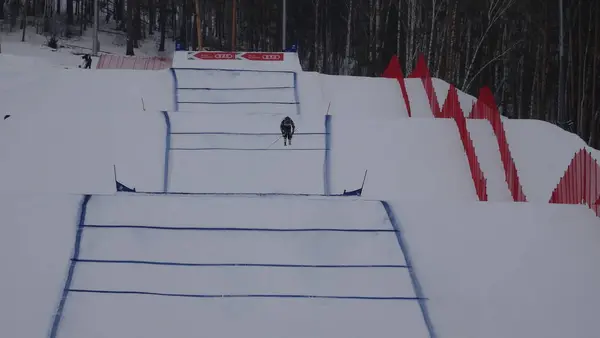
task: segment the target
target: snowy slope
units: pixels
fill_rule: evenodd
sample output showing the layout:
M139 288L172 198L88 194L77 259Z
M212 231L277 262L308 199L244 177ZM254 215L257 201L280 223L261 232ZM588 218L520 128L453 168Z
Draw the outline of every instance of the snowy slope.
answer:
M504 125L508 141L515 164L521 179L523 190L529 201L540 202L548 202L554 189L577 151L583 148L588 148L583 140L574 134L568 133L558 127L547 122L535 120L505 120ZM587 149L597 158L598 152L593 149Z
M324 193L323 166L325 151L324 118L295 118L297 133L293 140L294 146L286 150L278 132L281 117L268 115L239 115L208 113L194 115L178 112L170 113L172 128L170 158L169 191L175 192L232 193L305 193L320 194Z
M381 203L371 202L298 198L165 196L120 195L112 197L93 197L88 205L80 256L58 337L78 337L85 333L105 337L126 335L150 337L161 337L178 332L205 332L215 337L229 337L233 335L302 337L362 337L376 330L381 337L395 337L398 324L412 337L428 337L404 258L391 224Z
M175 95L177 111L202 112L214 112L222 114L238 113L259 114L295 115L299 113L296 86L296 75L290 71L274 72L229 70L179 69L175 68L174 73L176 86Z
M422 200L445 200L450 199L473 200L477 199L470 174L468 163L454 121L439 119L358 119L335 115L332 119L331 151L332 191L338 193L359 188L364 175L364 170L369 170L363 194L368 198L386 199L395 198Z
M396 213L400 215L404 233L424 292L427 296L430 313L439 337L471 337L504 338L546 337L550 338L573 337L588 338L597 337L600 328L595 314L600 310L600 293L597 286L600 282L600 270L597 263L600 258L600 222L586 206L576 206L533 203L479 203L452 201L435 205L435 213L428 203L402 201L393 203Z
M65 279L79 215L78 204L83 193L114 194L114 170L119 181L140 191L162 192L166 159L170 192L323 194L328 172L333 193L359 188L365 171L369 170L362 197L133 195L93 196L87 209L79 259L57 337L167 336L192 332L220 337L240 336L341 337L390 336L429 337L425 311L438 337L595 337L599 327L593 317L600 303L598 258L599 220L585 207L546 204L549 195L582 141L538 121L506 121L508 139L529 203L503 203L507 193L497 149L486 121L468 121L493 203L478 203L466 158L453 120L407 119L398 84L392 80L327 76L301 72L296 58L277 66L280 70L297 72L295 85L301 113L251 103L236 110L233 104L211 104L168 114L172 133L168 139L166 118L160 110L173 110L173 81L170 72L62 70L34 59L24 60L0 57L0 101L14 116L0 122L0 218L0 266L9 283L0 293L0 337L39 337L49 332ZM217 77L187 77L189 86L256 87L271 83L288 87L288 77L250 76L234 71ZM218 90L196 89L189 99L231 100L290 99L287 87L265 93L262 88L225 94ZM414 116L432 117L420 79L406 79ZM277 128L284 113L293 117L299 129L291 151L283 151ZM424 293L426 309L420 307L407 265L412 265ZM375 200L389 200L400 229L398 233L381 203ZM325 129L323 116L331 101L331 130ZM326 134L330 130L331 149L325 162ZM250 66L257 71L274 66L264 63ZM469 99L460 97L466 114ZM26 90L40 101L22 96ZM172 149L165 159L167 139ZM436 91L445 85L435 80ZM238 62L228 68L246 67ZM441 105L446 97L438 92Z
M0 121L0 157L2 161L0 168L0 193L16 192L63 193L78 193L111 194L115 192L114 173L114 145L112 137L112 120L110 115L103 115L85 112L70 113L66 111L48 112L39 111L21 115L16 115Z
M68 269L69 259L72 250L79 213L80 196L72 195L42 194L0 194L0 215L1 219L0 234L0 267L2 271L2 279L0 293L0 337L46 337L64 285L64 279Z
M326 99L331 102L330 113L335 116L346 116L380 118L399 117L409 117L400 91L399 83L395 79L341 76L321 75L320 79L323 90L323 94Z
M72 69L68 70L43 67L35 72L26 71L22 72L13 72L9 65L5 69L0 61L0 76L6 79L18 78L18 83L0 86L0 95L2 95L2 112L14 114L58 109L72 112L93 111L119 112L131 110L167 110L173 108L172 85L172 78L168 71L151 71L147 72L120 70L92 70ZM12 71L12 77L7 72ZM1 61L4 55L0 55Z

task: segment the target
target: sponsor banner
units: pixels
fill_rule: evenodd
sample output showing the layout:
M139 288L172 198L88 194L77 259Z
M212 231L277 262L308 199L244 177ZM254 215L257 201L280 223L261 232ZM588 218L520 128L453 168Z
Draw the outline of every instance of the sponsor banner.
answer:
M219 60L223 61L230 60L239 60L262 61L284 61L284 53L273 53L251 52L242 52L238 53L234 52L206 52L188 52L188 59L191 60L197 59L202 60Z
M236 60L237 53L233 52L189 52L188 55L188 59L194 59L194 58L202 60Z
M251 52L247 53L243 53L240 57L253 61L283 61L284 59L284 53L254 53Z

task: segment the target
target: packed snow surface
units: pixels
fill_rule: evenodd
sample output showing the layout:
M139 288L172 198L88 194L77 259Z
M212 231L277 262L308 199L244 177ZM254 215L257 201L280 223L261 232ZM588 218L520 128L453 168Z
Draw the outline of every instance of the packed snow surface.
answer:
M46 337L57 318L57 337L159 337L194 334L218 337L329 337L430 337L433 331L439 338L487 337L596 337L600 329L594 317L600 303L600 267L600 222L586 206L549 205L547 200L576 151L585 146L582 140L542 121L505 121L506 135L529 203L511 203L495 136L488 121L468 121L468 128L488 184L489 203L478 202L456 123L448 119L434 119L421 79L405 79L414 118L409 120L398 82L388 79L330 76L301 71L296 54L286 53L284 62L200 61L183 52L175 52L174 71L83 70L75 67L80 57L35 47L39 57L26 57L24 46L3 40L2 51L19 55L0 54L0 114L10 116L0 121L0 264L5 282L0 290L0 337ZM293 117L298 129L291 147L283 147L278 124L285 115ZM325 197L327 185L334 194L360 188L367 173L362 197ZM448 83L433 78L440 108L446 97ZM475 98L459 92L460 105L467 116ZM68 290L63 313L54 318L65 285ZM115 180L142 193L117 193ZM83 223L78 250L74 247L80 218ZM82 194L93 194L82 215ZM76 264L70 285L66 277L70 264ZM379 200L389 200L390 215ZM165 181L167 190L179 194L162 195ZM331 128L324 124L328 112Z

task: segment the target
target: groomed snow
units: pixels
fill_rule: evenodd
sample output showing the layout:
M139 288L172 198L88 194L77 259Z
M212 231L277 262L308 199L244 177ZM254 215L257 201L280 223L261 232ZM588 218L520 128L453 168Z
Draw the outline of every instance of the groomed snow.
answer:
M330 115L341 116L368 117L376 118L409 117L404 103L399 84L396 79L362 77L342 76L320 75L320 79L324 97L331 102Z
M77 293L70 296L71 300L64 311L69 320L64 322L61 338L77 338L83 334L98 337L169 337L175 332L189 333L217 338L249 336L257 337L320 338L340 337L355 338L367 337L378 331L378 337L386 338L397 337L397 328L402 327L403 332L410 332L412 338L428 338L418 304L413 301L346 300L278 299L202 299L166 297L152 297L120 295L102 295ZM87 311L79 311L83 307Z
M169 187L169 192L240 193L299 193L320 194L324 193L323 169L325 153L324 118L295 118L297 134L292 141L294 145L286 149L279 134L279 124L282 117L269 115L222 115L217 118L212 114L193 115L182 113L171 113L172 131L170 154ZM211 136L205 133L217 133ZM183 132L195 134L179 134ZM241 132L245 135L235 135ZM220 181L213 178L220 177Z
M4 73L5 69L0 60L0 76L5 79L19 79L8 88L0 87L0 94L2 98L2 113L11 114L20 114L33 112L58 110L72 112L107 112L168 110L173 109L173 80L168 70L162 71L108 70L60 69L41 67L35 71L17 72L12 75ZM23 93L28 93L24 98Z
M2 271L0 293L0 337L46 337L63 288L75 237L75 230L78 222L81 197L76 195L32 194L19 193L17 194L0 194L0 213L1 217L0 236L0 267Z
M547 122L536 120L503 120L507 139L520 179L523 189L528 201L545 203L549 201L552 193L576 153L583 148L588 148L583 140L574 134L568 133L558 127ZM598 152L593 149L587 149L597 158Z
M296 71L300 114L294 105L181 104L180 111L169 113L173 135L170 139L172 148L241 148L213 150L172 150L169 157L169 190L186 192L323 194L325 169L330 171L332 193L359 188L366 169L368 174L362 197L270 196L171 196L115 193L114 178L139 191L162 191L167 126L161 110L173 110L173 80L170 72L61 69L75 58L63 62L0 56L0 102L8 119L0 121L0 216L0 267L9 286L0 289L0 337L39 337L48 333L62 291L74 241L81 193L96 193L89 203L79 259L57 338L139 336L152 338L192 333L217 337L337 337L396 336L429 337L398 239L381 202L364 200L390 200L425 297L437 337L595 337L600 329L595 318L600 302L598 265L600 221L584 206L551 205L546 203L572 157L585 143L576 137L540 121L505 121L507 137L527 197L532 203L478 203L464 150L453 120L407 119L399 84L391 79L340 77L300 72L298 59L286 54L286 63L270 63L182 60L188 53L177 52L175 66L196 68L219 65ZM504 201L508 194L494 136L485 121L468 121L492 200ZM258 86L271 82L288 86L290 77L249 77L235 72L207 81L188 71L189 85ZM420 79L406 79L413 117L433 117ZM211 93L211 100L290 99L288 90ZM285 115L293 117L298 128L291 151L282 151L278 124ZM324 116L330 103L332 118L330 167L326 167ZM291 298L295 296L406 297L411 299L361 299ZM441 107L448 84L433 79ZM462 108L468 115L473 98L459 93ZM155 294L99 294L90 291L144 291ZM289 298L265 298L285 294Z
M178 69L174 67L175 74L178 82L178 88L201 88L224 89L257 88L290 87L294 87L294 74L290 72L269 72L253 71L231 70L182 69Z
M390 224L384 210L379 202L342 199L333 199L322 197L301 197L291 196L277 197L195 196L177 196L124 194L115 196L95 196L90 203L86 218L86 224L107 225L139 225L160 226L168 224L180 227L192 227L227 228L238 226L249 228L290 229L302 229L321 228L390 230ZM232 210L239 210L243 215L236 213L214 212L218 210ZM273 213L280 213L290 217L264 217ZM140 214L144 216L141 222Z
M0 193L18 192L111 194L115 192L114 167L113 169L115 145L112 138L111 116L90 113L86 111L74 113L65 111L52 112L40 111L21 115L16 115L0 121Z
M331 183L333 193L341 193L344 189L351 190L358 189L362 182L365 170L368 170L363 196L370 198L383 199L400 198L405 199L442 201L450 199L477 200L468 164L454 121L446 119L357 119L334 116L332 120Z
M393 206L400 219L417 274L426 297L431 318L440 337L458 337L515 338L536 337L559 338L567 337L590 338L597 337L600 329L596 314L600 311L600 270L597 263L600 258L600 222L586 206L559 205L532 203L476 203L456 201L436 204L434 213L430 203L396 201Z
M428 337L403 254L382 204L374 201L295 197L276 198L260 197L173 196L124 194L109 197L93 197L89 204L79 259L61 326L60 337L74 337L101 329L94 322L104 322L103 335L128 333L136 336L157 337L178 324L177 332L209 332L218 338L241 332L254 336L283 334L294 337L312 336L321 337L343 333L347 336L358 337L376 330L385 338L396 334L391 324L400 325L414 337ZM155 330L148 329L155 324L138 325L140 320L160 315ZM189 228L185 225L201 226L199 220L216 229ZM195 321L180 321L194 310ZM249 226L257 229L241 231L230 229ZM337 228L344 231L323 231L314 229ZM350 230L377 230L386 232L358 232ZM114 294L133 291L147 294ZM137 229L126 225L150 226ZM168 230L169 225L180 230ZM357 328L347 332L350 325ZM305 231L278 231L300 229Z

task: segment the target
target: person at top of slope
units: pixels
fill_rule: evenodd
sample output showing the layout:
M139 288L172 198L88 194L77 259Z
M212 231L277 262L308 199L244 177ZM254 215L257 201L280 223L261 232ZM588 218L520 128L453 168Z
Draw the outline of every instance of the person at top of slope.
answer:
M291 145L291 140L293 135L295 131L295 125L292 119L288 116L286 116L282 121L280 125L280 129L284 140L284 145L285 147L289 141L289 145Z

